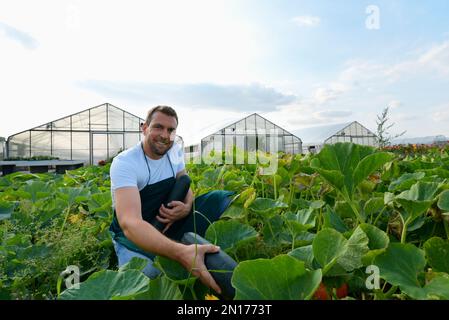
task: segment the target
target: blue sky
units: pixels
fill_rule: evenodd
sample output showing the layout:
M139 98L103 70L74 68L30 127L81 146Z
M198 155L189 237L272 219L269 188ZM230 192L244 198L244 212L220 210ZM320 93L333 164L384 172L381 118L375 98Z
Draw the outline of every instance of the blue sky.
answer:
M38 1L0 1L0 104L7 115L0 118L0 136L7 136L95 105L108 102L143 117L149 108L158 104L169 104L177 109L181 120L178 132L189 142L207 134L211 123L235 119L256 111L289 130L324 124L349 122L355 119L374 131L376 116L389 104L391 121L396 123L392 133L407 130L407 137L449 134L449 1L438 0L364 1L348 0L322 1L222 1L114 1L46 0ZM375 6L379 11L379 28L373 30L366 28L368 6Z

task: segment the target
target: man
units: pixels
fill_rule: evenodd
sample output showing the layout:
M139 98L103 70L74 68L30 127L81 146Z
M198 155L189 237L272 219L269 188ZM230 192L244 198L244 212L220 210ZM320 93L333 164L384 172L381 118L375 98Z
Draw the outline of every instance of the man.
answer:
M153 260L156 255L164 256L177 261L209 287L221 294L221 290L207 270L204 261L205 254L216 252L220 249L213 245L185 245L178 242L184 233L194 230L203 237L208 225L207 220L216 221L230 203L229 192L223 191L217 191L201 196L194 200L193 191L189 189L184 201L172 201L166 208L162 203L171 190L177 178L186 174L183 151L174 141L178 124L178 118L175 110L167 106L157 106L149 111L145 122L142 126L143 141L115 157L110 169L111 183L111 188L114 210L114 219L110 228L118 261L120 266L126 263L133 257L140 257L148 260L148 264L143 272L151 278L157 277L160 271L153 266ZM159 222L166 224L161 233L151 223L154 219L154 215ZM192 207L195 200L195 212L192 212ZM197 215L198 210L201 214Z

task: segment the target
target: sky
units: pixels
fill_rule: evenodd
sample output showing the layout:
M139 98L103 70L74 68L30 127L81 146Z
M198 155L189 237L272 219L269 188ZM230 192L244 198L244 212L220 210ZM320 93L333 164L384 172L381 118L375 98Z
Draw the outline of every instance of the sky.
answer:
M287 130L294 130L312 126L357 121L375 132L377 116L388 106L392 135L406 130L404 137L418 137L443 134L449 137L449 0L388 0L383 1L345 0L258 0L120 1L42 0L38 1L0 0L0 136L7 137L13 134L106 102L144 118L150 108L157 105L170 105L177 110L180 122L177 132L187 144L209 134L212 126L240 118L256 112Z

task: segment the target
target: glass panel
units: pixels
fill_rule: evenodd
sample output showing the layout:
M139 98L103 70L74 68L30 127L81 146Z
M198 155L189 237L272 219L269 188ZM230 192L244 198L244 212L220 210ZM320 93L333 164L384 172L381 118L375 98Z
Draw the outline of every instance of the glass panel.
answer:
M256 136L254 135L248 135L247 138L246 151L255 151L256 149Z
M225 133L228 134L234 134L236 129L236 128L235 124L230 126L226 128L225 129Z
M106 115L107 115L106 109L106 105L102 105L102 106L97 107L90 110L90 114L91 128L92 131L106 131L107 129L107 119ZM105 160L107 159L103 159L101 160Z
M238 122L236 124L236 134L245 134L245 120L242 120Z
M52 135L52 156L57 157L60 159L70 160L71 158L71 145L70 141L71 137L71 133L69 132L53 132Z
M225 139L225 152L226 150L225 159L225 163L227 164L231 164L233 163L234 145L234 136L232 135L226 135L224 139Z
M89 111L83 111L85 112L78 113L74 115L72 115L72 130L89 130Z
M108 108L108 130L111 131L123 131L123 116L124 118L123 111L122 111L114 107L110 106Z
M90 144L89 133L87 132L72 132L72 159L75 160L83 160L89 163L90 159Z
M134 146L140 141L139 138L140 134L138 133L125 133L125 149L127 149Z
M34 156L51 156L51 132L49 131L31 131L31 155Z
M130 113L125 113L125 131L140 131L140 119L136 117L129 114Z
M99 161L103 160L107 160L108 157L107 146L108 139L107 134L94 134L96 133L92 134L92 164L97 165Z
M257 150L261 151L266 152L268 151L267 144L267 140L266 135L259 135L261 134L257 135L257 141L258 145L257 146Z
M267 121L266 122L266 128L268 131L275 128L275 126L271 123Z
M35 130L51 130L51 123L48 123L46 124L32 129Z
M221 152L223 149L223 136L221 135L214 135L214 150L217 152Z
M52 129L55 130L71 130L70 116L65 118L52 122Z
M123 134L109 134L108 137L109 141L109 145L108 158L110 159L114 157L119 153L124 150L123 141Z
M236 158L235 163L238 164L244 164L244 159L245 141L245 136L241 135L239 135L235 137L236 151Z
M276 146L278 149L277 151L281 151L285 151L284 140L285 139L281 136L276 136L278 141ZM277 150L271 150L270 148L270 152L277 152L275 151ZM271 149L271 144L270 147Z
M265 130L266 126L265 124L265 120L262 118L258 116L256 118L256 127L257 129L261 129Z
M26 132L15 135L9 140L9 157L29 157L30 155L30 133L31 132L27 131Z
M247 163L250 164L256 164L257 162L257 157L256 153L257 145L257 140L256 142L257 137L254 135L248 135L246 136L247 140L246 146L247 156Z
M255 132L255 127L256 129L255 122L255 116L253 115L246 118L246 133L249 134L254 134Z

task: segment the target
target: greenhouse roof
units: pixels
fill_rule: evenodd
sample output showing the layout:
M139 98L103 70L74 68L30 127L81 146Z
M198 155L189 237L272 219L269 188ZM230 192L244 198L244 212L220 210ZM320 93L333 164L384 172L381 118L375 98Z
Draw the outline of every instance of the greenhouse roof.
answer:
M354 122L346 122L348 123L343 123L321 126L316 126L299 129L292 132L298 137L306 144L321 144L327 139L348 126Z
M135 118L140 120L138 121L143 121L145 120L141 118L109 103L104 103L90 108L84 109L75 113L66 115L66 116L53 120L50 121L44 124L39 125L13 134L8 137L8 139L11 137L19 134L25 132L32 130L51 130L52 126L53 125L58 122L68 121L67 119L70 119L70 117L76 116L95 109L102 107L107 106L110 108L118 110L127 114ZM89 127L89 123L87 122L85 127ZM92 120L93 124L95 120Z
M267 119L257 113L252 113L244 117L238 116L232 116L222 119L220 119L214 122L210 121L210 123L197 131L195 135L191 140L194 143L189 143L186 145L195 145L200 143L202 139L216 133L221 130L228 127L253 115L260 117L269 122L275 126L280 128L289 134L296 135L293 133L289 132L278 125ZM302 137L297 137L300 138Z

